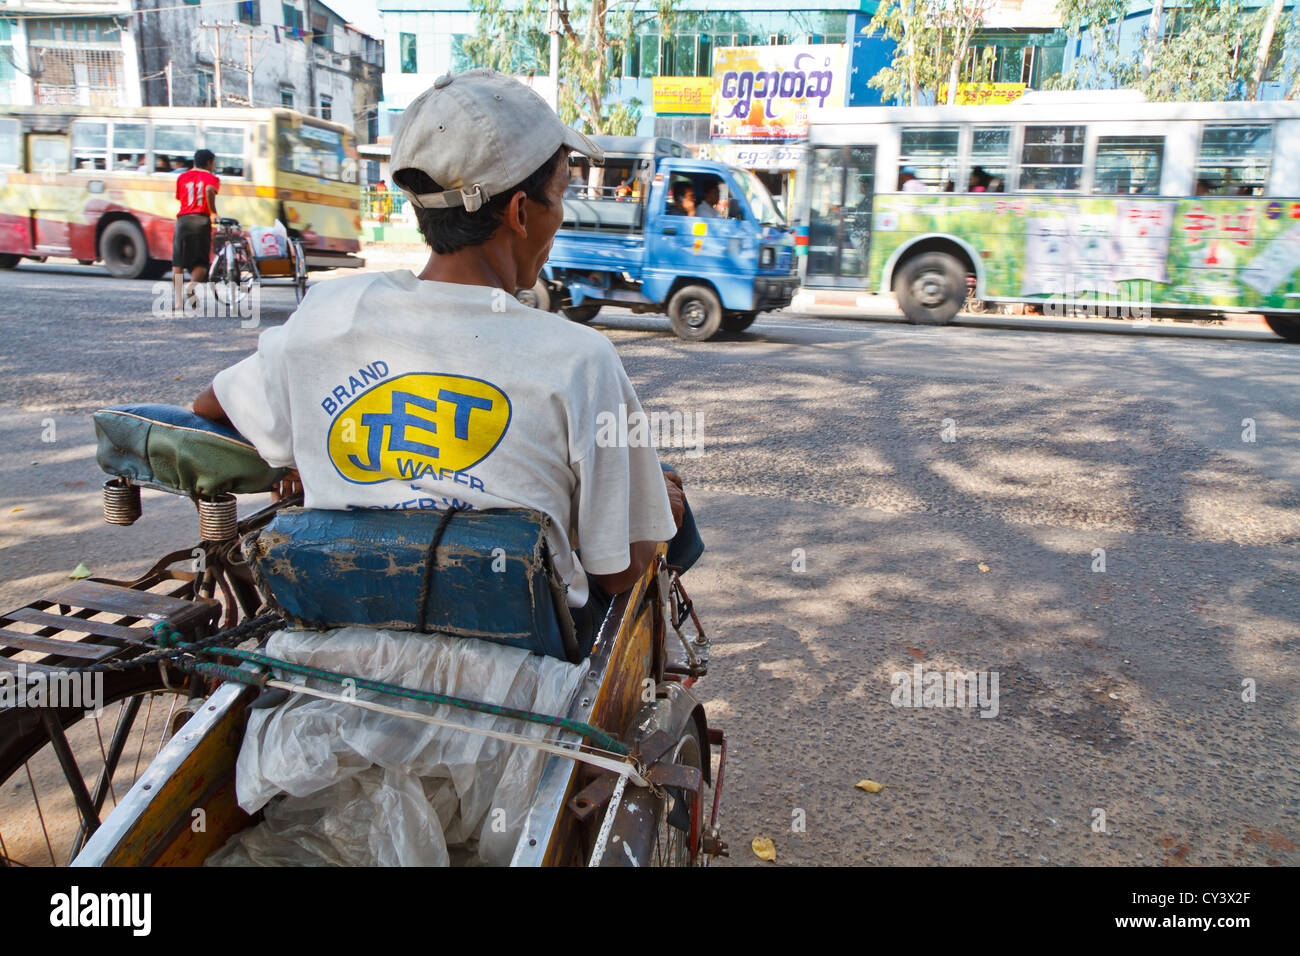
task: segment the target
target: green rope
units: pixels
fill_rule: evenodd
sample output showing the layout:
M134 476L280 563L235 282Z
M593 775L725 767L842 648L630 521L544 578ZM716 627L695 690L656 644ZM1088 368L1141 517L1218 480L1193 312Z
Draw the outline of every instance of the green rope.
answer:
M500 717L553 726L575 733L599 748L620 755L627 755L630 749L616 738L601 730L586 723L568 718L535 713L530 711L413 689L346 675L272 658L253 651L226 648L212 651L217 654L338 684L351 680L357 688L434 704L450 706ZM213 672L209 676L221 676L246 683L265 684L266 677L226 667L220 675ZM202 664L194 668L219 666Z

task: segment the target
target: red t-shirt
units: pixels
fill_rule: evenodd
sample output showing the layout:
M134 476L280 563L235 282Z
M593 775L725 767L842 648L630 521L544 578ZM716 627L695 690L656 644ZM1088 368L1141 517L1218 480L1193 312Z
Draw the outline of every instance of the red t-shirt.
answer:
M181 203L179 215L194 214L211 214L207 199L207 186L219 191L219 178L209 172L201 169L189 169L178 176L176 188L176 197Z

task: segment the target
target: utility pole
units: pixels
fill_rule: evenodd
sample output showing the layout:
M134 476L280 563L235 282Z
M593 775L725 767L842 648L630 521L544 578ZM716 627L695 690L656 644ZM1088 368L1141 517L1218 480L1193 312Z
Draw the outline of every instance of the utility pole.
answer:
M221 30L225 27L220 22L211 24L202 21L199 25L201 29L214 30L214 68L215 106L220 107L223 99L221 67Z
M308 107L306 111L308 115L317 115L316 68L314 45L312 38L311 15L311 0L302 0L304 20L303 33L303 38L307 60L309 95Z
M251 33L241 34L232 34L231 40L242 40L246 41L247 83L247 94L248 104L250 108L254 107L254 74L253 41L264 39L263 35Z
M173 92L172 77L173 65L170 58L165 67L165 71L167 94L167 103L168 107L173 107Z

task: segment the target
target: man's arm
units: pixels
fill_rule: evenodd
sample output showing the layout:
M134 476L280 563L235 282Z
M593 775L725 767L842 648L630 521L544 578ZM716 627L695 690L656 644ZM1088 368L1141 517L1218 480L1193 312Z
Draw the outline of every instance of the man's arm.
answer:
M202 418L220 424L231 426L231 422L217 399L213 386L211 384L195 398L193 405L193 411Z
M206 196L209 210L212 217L218 217L216 202L217 188L210 185L206 187Z
M646 571L653 559L659 543L654 541L637 541L630 544L629 548L631 561L628 568L615 574L589 574L608 594L615 595L631 589ZM664 479L675 524L680 529L684 514L684 499L681 480L677 473L665 472Z

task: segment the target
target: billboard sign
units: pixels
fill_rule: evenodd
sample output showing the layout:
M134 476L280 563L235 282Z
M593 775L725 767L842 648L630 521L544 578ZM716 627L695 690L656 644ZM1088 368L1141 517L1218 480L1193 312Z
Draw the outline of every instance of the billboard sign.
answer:
M799 138L807 135L809 108L845 105L848 53L846 44L738 47L716 49L712 107L711 135L715 137L750 138Z

